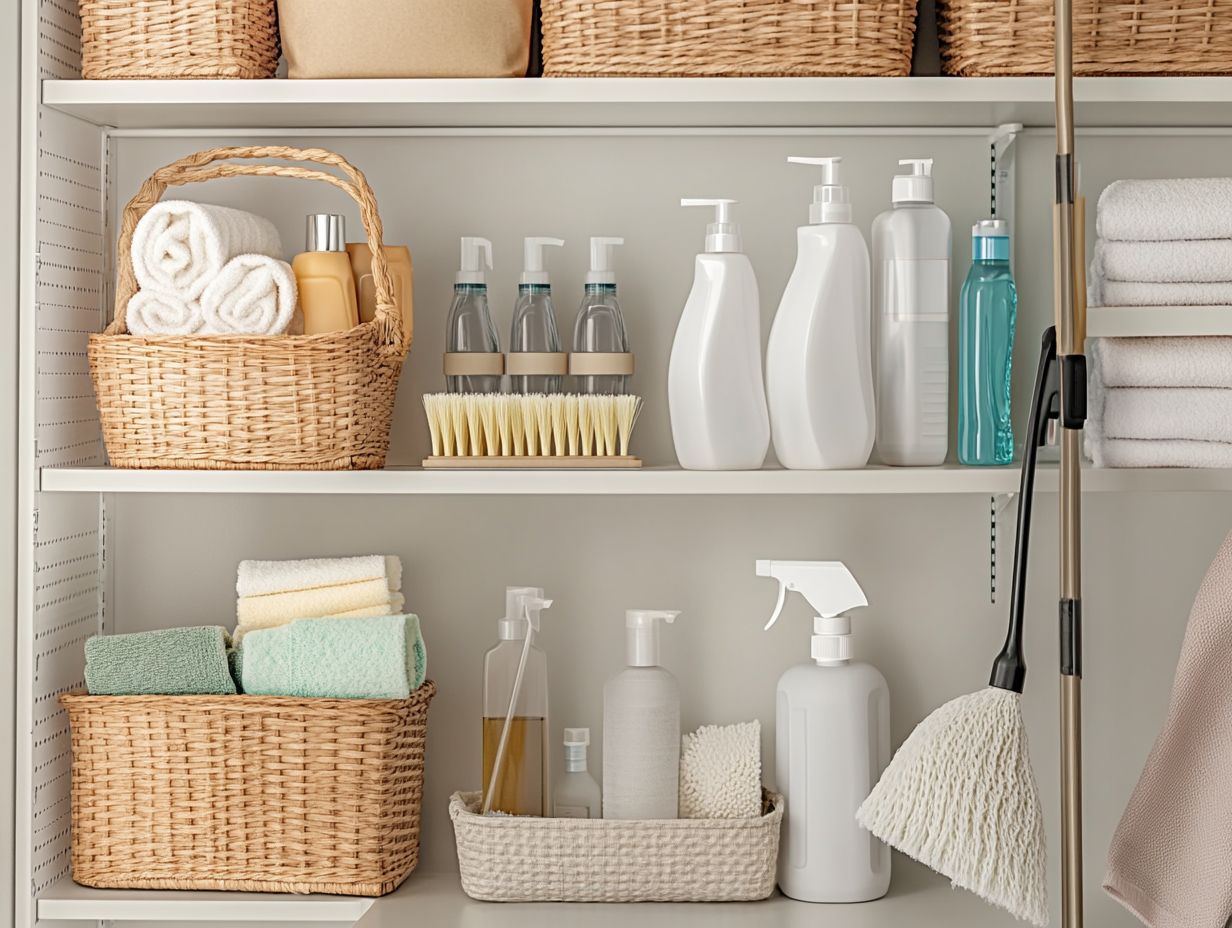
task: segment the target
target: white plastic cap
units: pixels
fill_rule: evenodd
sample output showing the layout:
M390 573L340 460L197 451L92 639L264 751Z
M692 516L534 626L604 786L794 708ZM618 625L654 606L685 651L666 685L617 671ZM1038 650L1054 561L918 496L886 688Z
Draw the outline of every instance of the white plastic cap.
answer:
M976 222L972 228L972 235L975 237L1009 237L1009 226L1007 221L1003 219L984 219Z
M564 733L565 763L567 772L582 772L587 770L587 748L590 743L590 728L565 728Z
M543 250L545 246L560 247L564 245L563 239L547 237L525 237L524 242L524 266L520 281L521 284L539 284L546 285L550 283L549 276L544 267L544 255Z
M627 662L629 666L657 666L659 662L659 621L672 623L681 612L673 610L627 610L626 618Z
M518 640L525 637L526 629L524 606L529 601L542 601L544 592L543 588L521 587L506 587L506 614L498 623L498 636L500 640Z
M707 226L704 250L708 253L738 253L742 251L742 244L738 225L731 221L731 209L738 201L731 199L685 198L680 201L681 207L700 206L710 206L715 208L715 219Z
M589 746L590 742L590 732L589 728L564 728L564 746Z
M899 165L911 165L911 174L900 174L895 176L892 183L892 202L896 204L901 203L934 203L934 185L932 176L933 158L923 159L900 159Z
M791 163L822 166L822 183L813 188L813 198L810 208L810 223L849 223L853 220L848 188L840 184L840 165L843 159L837 156L813 157L791 156L787 160Z
M455 283L462 284L486 284L486 277L480 263L480 256L481 250L487 269L492 269L492 251L491 242L487 239L475 237L461 237L461 250L460 269L455 277Z
M585 280L585 284L615 284L612 247L624 244L624 237L590 237L590 268Z
M850 618L846 616L828 617L814 617L814 634L811 640L811 656L814 661L820 663L835 663L849 661L852 656L851 625Z

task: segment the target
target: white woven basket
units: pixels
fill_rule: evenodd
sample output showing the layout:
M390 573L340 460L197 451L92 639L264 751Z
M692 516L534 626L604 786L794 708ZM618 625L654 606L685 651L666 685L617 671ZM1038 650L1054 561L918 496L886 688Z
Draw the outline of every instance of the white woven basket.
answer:
M752 901L767 898L774 890L783 806L782 796L765 792L761 818L736 820L690 819L648 821L488 816L477 815L480 793L454 793L450 801L463 889L471 897L483 901L654 902L703 902Z

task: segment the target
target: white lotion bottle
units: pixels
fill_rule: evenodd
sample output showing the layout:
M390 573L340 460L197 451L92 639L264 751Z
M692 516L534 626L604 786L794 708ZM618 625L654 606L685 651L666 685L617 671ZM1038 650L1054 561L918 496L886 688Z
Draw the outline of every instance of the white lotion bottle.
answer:
M608 680L604 688L603 743L603 817L609 819L642 820L677 819L681 740L679 684L674 676L659 665L659 622L673 622L679 612L662 610L629 610L626 615L627 668Z
M875 435L875 415L871 355L870 281L869 254L864 238L853 222L848 189L839 183L839 157L806 158L792 157L789 162L821 165L824 183L815 187L809 225L798 228L798 256L772 325L767 354L767 390L775 451L782 466L794 469L835 469L863 467L869 461Z
M873 317L876 339L877 447L882 463L903 466L927 466L943 464L948 452L950 288L951 222L946 213L935 205L931 159L903 159L898 164L911 166L911 173L893 177L892 208L878 215L872 227L872 275Z
M670 355L668 389L670 420L677 458L683 468L702 470L741 470L761 468L769 448L770 426L762 369L759 293L756 278L748 257L742 253L738 226L731 221L731 208L737 201L721 199L682 199L681 206L708 206L716 209L715 221L706 228L705 252L696 256L694 282L680 319Z
M810 662L788 669L778 682L776 718L776 779L786 802L777 878L781 892L792 899L818 903L854 903L878 899L888 892L891 873L890 849L856 823L856 812L881 775L890 758L889 691L883 675L871 665L851 660L851 619L842 613L868 603L862 590L843 562L758 561L755 568L758 576L774 577L780 584L778 603L766 629L772 627L782 611L788 590L802 593L816 612Z

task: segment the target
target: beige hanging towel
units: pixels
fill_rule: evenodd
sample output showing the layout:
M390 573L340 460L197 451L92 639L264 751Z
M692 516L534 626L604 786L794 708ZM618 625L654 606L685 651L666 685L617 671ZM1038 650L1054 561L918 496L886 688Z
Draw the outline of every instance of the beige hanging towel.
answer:
M1228 536L1202 582L1191 612L1174 681L1168 715L1112 841L1103 889L1151 928L1224 928L1232 912L1232 673L1232 535Z

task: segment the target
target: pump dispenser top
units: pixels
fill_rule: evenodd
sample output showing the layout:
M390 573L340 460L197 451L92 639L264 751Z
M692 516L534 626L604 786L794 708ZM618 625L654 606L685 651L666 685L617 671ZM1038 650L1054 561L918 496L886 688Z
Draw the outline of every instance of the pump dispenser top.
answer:
M492 247L490 241L483 238L464 236L461 240L461 258L460 269L455 277L455 284L486 284L485 273L480 263L480 254L482 250L484 263L488 269L492 269Z
M624 237L590 237L590 268L585 279L585 284L615 284L616 280L613 265L613 247L624 244Z
M564 245L564 241L558 238L546 237L525 237L524 242L524 266L520 281L520 285L550 285L549 276L544 266L544 254L543 250L545 246L560 247Z
M899 174L894 176L892 184L892 200L893 204L906 203L915 203L930 204L934 202L934 184L932 175L933 159L925 158L923 159L902 159L898 162L900 166L911 166L911 172L907 174Z
M500 640L518 640L526 637L527 623L527 605L547 602L550 606L550 601L544 601L544 588L518 587L506 587L506 614L498 623L498 636ZM540 605L533 610L535 631L538 630L539 609L546 607Z
M659 633L659 621L672 623L680 613L675 610L627 610L626 618L627 664L633 667L643 667L658 666L660 662Z
M846 661L851 657L850 635L851 627L850 617L843 614L851 609L869 605L865 594L847 567L842 562L757 560L756 575L776 578L780 584L778 602L764 630L768 630L775 624L783 609L788 591L800 592L815 610L812 657L818 664Z
M702 206L711 206L715 208L715 220L706 226L705 251L709 253L741 253L742 247L739 226L731 220L732 207L739 201L731 199L696 198L685 198L680 201L681 207Z
M809 216L811 224L828 223L852 223L852 214L849 189L840 182L841 175L840 168L842 158L838 156L814 157L790 156L787 160L791 163L821 166L822 170L822 183L814 187Z

